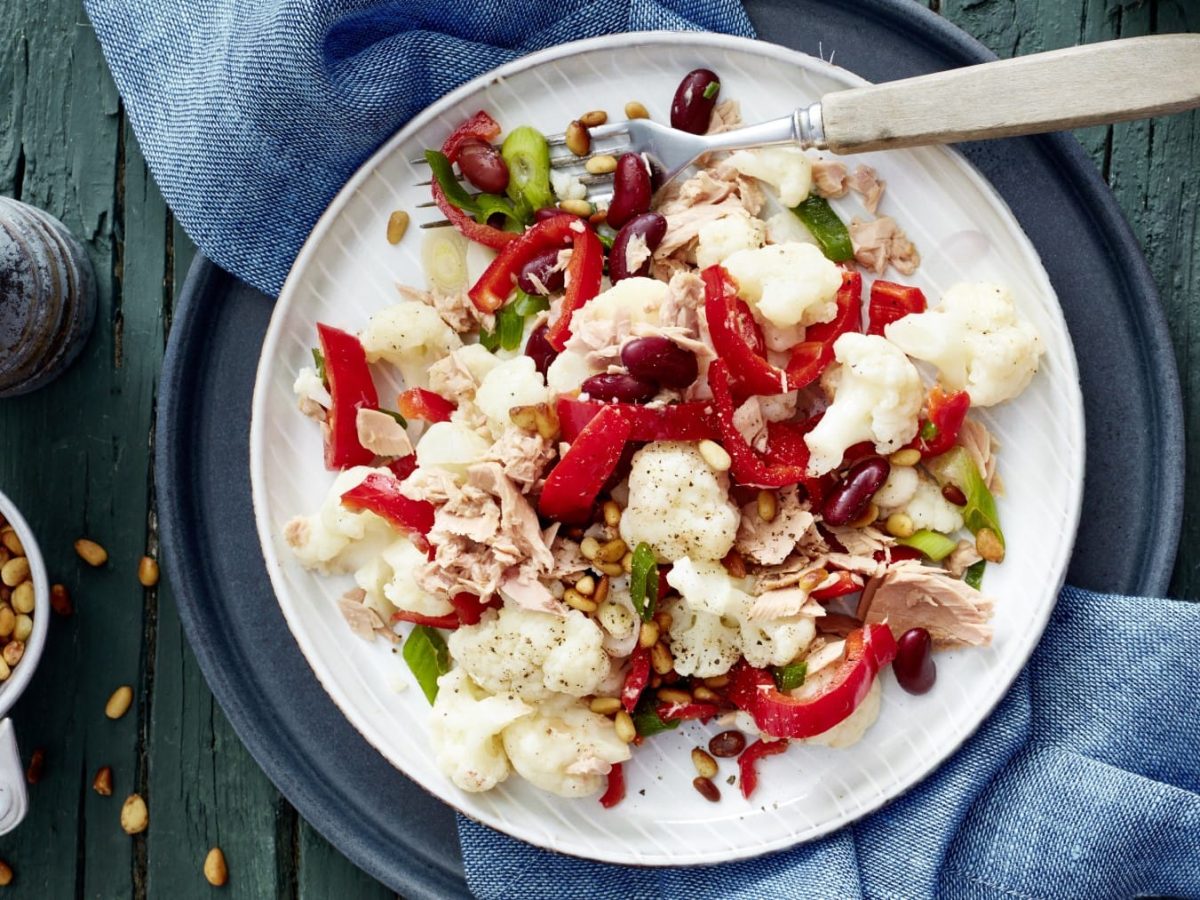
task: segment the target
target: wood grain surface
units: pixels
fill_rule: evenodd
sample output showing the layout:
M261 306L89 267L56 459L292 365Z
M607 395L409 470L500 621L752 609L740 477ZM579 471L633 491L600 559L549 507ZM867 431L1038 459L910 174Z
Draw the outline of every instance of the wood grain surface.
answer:
M354 868L296 815L245 752L205 686L182 632L169 584L145 591L135 578L138 558L157 549L151 447L157 378L174 301L194 249L167 211L146 167L79 0L0 0L0 191L51 211L86 243L98 275L100 306L95 335L78 363L54 385L30 396L0 403L0 483L22 509L38 535L52 579L69 585L77 610L71 618L55 618L37 678L14 711L24 757L44 747L46 763L25 824L0 840L0 855L16 873L4 896L27 898L207 897L214 895L200 871L209 847L220 844L229 862L228 897L377 898L391 893ZM1187 403L1189 511L1200 502L1200 249L1197 236L1200 170L1200 115L1191 114L1081 131L1080 139L1115 192L1145 249L1167 310ZM1185 0L931 0L930 6L1006 57L1118 37L1200 29L1200 4ZM1171 592L1176 596L1200 596L1200 516L1188 514ZM148 832L130 839L117 824L121 800L135 790L146 798L151 813ZM111 561L105 569L90 570L73 555L72 542L84 534L106 545ZM119 684L131 684L139 700L124 719L105 719L104 701ZM114 796L102 798L90 789L94 772L106 764L114 769Z

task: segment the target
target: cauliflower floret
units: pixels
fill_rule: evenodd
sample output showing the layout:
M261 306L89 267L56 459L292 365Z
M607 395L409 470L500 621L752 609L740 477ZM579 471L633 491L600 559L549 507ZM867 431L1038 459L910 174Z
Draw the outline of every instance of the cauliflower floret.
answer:
M587 195L587 188L578 177L562 169L556 169L552 168L550 172L550 180L552 189L556 197L560 200L570 200L585 199Z
M513 407L548 403L549 395L543 376L537 371L533 358L526 356L520 356L495 366L485 377L476 392L475 403L488 418L493 436L498 437L508 428L512 426L510 411Z
M761 220L745 215L726 215L707 223L699 228L696 255L697 265L702 268L721 263L726 258L739 251L757 249L763 245L765 238L765 225Z
M445 323L433 307L417 301L408 301L384 309L373 315L361 335L361 341L369 362L385 361L394 365L399 369L407 385L426 387L428 382L427 369L435 362L462 346L460 336Z
M778 212L765 220L767 243L772 244L799 243L816 244L815 239L795 214L789 210Z
M904 508L917 529L926 529L951 534L961 529L964 524L960 508L945 499L937 485L928 479L920 478L912 497Z
M843 271L811 243L782 243L736 253L724 260L723 266L738 283L740 297L748 302L762 318L781 328L827 322L835 317L837 308L835 296L843 281Z
M427 562L427 557L406 538L400 538L382 550L380 555L355 572L355 581L366 593L366 605L380 614L386 621L398 609L430 616L443 616L453 612L453 607L447 599L425 591L415 581L414 572Z
M880 712L882 688L877 677L865 697L848 717L828 730L803 741L805 743L815 744L837 749L843 749L857 743L877 720ZM814 684L819 684L820 672L814 679Z
M659 310L668 293L668 285L664 282L645 277L625 278L602 292L573 314L572 329L582 329L588 322L600 321L607 322L627 319L633 323L659 323Z
M753 667L779 666L789 664L812 643L816 633L813 617L805 615L798 615L781 619L769 620L741 621L741 649L746 659Z
M847 447L869 439L881 455L891 453L910 441L916 435L919 414L924 401L925 391L918 371L901 350L882 337L847 332L834 343L835 358L840 365L829 368L822 380L823 387L833 392L833 400L820 422L804 437L811 453L808 469L811 475L822 475L839 466Z
M558 354L547 370L547 383L552 394L570 393L580 389L584 381L595 373L583 353L567 350Z
M704 678L717 676L728 672L741 656L740 632L737 625L726 624L721 617L702 609L698 609L681 599L665 603L662 608L671 615L670 646L674 659L675 670L680 674Z
M473 683L461 666L438 678L439 689L430 715L430 736L437 766L456 785L465 791L478 792L489 790L508 778L510 768L500 735L505 728L533 712L533 708L511 695L492 696Z
M584 797L598 792L605 783L605 777L614 765L628 760L631 755L629 746L617 736L612 720L590 711L583 703L573 698L557 695L539 704L533 716L522 718L505 728L502 737L504 749L517 772L537 787L564 797Z
M415 447L418 465L422 468L436 467L446 470L461 480L470 466L485 459L491 443L474 429L453 420L431 424Z
M724 619L739 619L748 617L753 598L743 588L748 585L734 580L719 561L683 557L676 560L667 576L668 583L682 595L693 609L706 612Z
M776 188L781 204L787 207L797 206L808 198L812 185L812 162L802 149L791 147L768 147L763 149L737 151L730 156L728 163L740 172L766 182Z
M458 628L448 639L450 653L478 684L492 693L512 692L527 700L540 700L556 692L578 697L593 693L609 673L610 661L603 649L603 633L593 620L572 609L565 617L507 605L497 613L487 613L478 625Z
M973 406L990 406L1015 397L1028 385L1036 372L1043 349L1039 335L1033 325L1019 317L1010 291L1001 285L982 283L961 283L953 286L945 293L939 306L925 313L906 316L884 328L886 336L910 356L932 363L938 368L942 383L954 390L968 390Z
M301 403L301 409L305 412L305 401L310 401L317 404L327 410L332 406L332 400L328 390L313 367L303 367L297 372L297 377L293 385L293 391Z
M341 494L359 485L370 473L378 472L393 477L388 470L359 466L344 470L335 478L319 510L314 515L294 517L285 527L284 537L302 566L326 573L344 572L356 569L375 557L384 546L395 538L395 532L385 520L370 511L354 511L342 505Z
M881 510L894 510L905 506L913 497L917 490L920 479L919 475L915 467L893 465L884 484L876 493L872 499Z
M621 537L631 548L644 541L652 547L660 561L669 562L688 556L700 559L722 559L734 545L741 513L728 496L726 476L710 469L694 444L682 442L653 442L634 454L629 480L629 502L619 525Z

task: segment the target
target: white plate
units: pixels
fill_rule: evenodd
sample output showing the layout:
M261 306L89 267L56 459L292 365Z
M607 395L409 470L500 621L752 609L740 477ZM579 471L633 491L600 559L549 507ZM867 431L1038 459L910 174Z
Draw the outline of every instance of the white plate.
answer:
M864 741L848 751L798 746L761 764L760 786L751 803L723 781L737 767L722 762L722 801L712 805L693 790L689 750L717 729L691 725L655 738L626 765L628 798L613 810L603 810L594 799L566 800L539 791L516 777L485 795L461 792L437 771L427 736L428 704L418 689L396 692L395 683L410 680L402 660L380 641L371 647L349 633L334 604L350 579L322 579L298 567L279 537L289 517L316 509L332 477L324 470L318 429L297 413L291 387L297 369L309 363L318 320L358 330L374 311L398 301L394 283L423 284L416 227L397 248L384 240L387 217L395 209L417 210L429 190L413 186L428 174L409 163L474 111L486 108L507 128L529 123L549 134L589 108L619 112L627 100L640 99L661 122L681 75L699 65L714 69L722 79L722 98L739 99L746 122L782 115L828 92L863 82L840 68L774 45L718 35L649 33L612 36L562 46L518 60L453 92L415 118L358 171L326 211L302 250L281 293L264 343L253 406L251 466L257 525L273 584L288 625L321 683L351 722L390 762L444 801L500 831L553 850L611 862L650 865L711 863L754 856L821 836L864 815L905 791L944 761L990 712L1025 663L1044 628L1062 582L1078 520L1083 482L1083 419L1075 359L1061 311L1035 251L1000 197L958 154L941 148L863 155L888 183L882 211L896 217L922 252L923 264L911 280L934 298L959 280L996 280L1009 285L1046 342L1042 371L1019 400L982 416L1003 445L999 466L1008 492L999 503L1008 543L1008 563L988 568L985 589L996 598L995 641L986 649L938 655L938 685L930 695L912 698L885 675L883 713ZM855 213L854 200L845 200L844 214Z

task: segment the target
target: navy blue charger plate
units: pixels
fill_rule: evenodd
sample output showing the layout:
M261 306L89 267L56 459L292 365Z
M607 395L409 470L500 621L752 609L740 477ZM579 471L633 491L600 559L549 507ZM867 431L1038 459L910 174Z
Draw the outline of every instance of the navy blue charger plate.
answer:
M453 812L391 767L354 729L325 694L287 630L264 568L252 514L248 456L249 419L256 364L271 310L271 299L198 257L184 286L164 366L157 431L157 472L162 486L160 520L168 570L177 591L183 623L209 684L249 751L299 812L355 863L405 896L439 898L467 895ZM1067 579L1075 585L1130 594L1165 594L1178 544L1183 492L1183 420L1177 372L1156 290L1142 254L1114 199L1077 143L1070 136L1055 135L963 146L964 153L1000 191L1038 249L1061 301L1079 358L1089 441L1083 517ZM911 0L749 0L747 8L761 38L814 54L836 50L838 64L876 82L992 59L984 46Z

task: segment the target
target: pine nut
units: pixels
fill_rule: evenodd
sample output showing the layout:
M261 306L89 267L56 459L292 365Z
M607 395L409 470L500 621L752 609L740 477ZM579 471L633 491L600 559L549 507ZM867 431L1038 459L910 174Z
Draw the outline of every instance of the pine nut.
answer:
M12 635L15 628L16 615L11 607L4 606L0 608L0 639L7 639Z
M35 599L34 588L32 582L27 580L16 586L13 590L11 601L13 607L16 612L25 614L32 613L35 607Z
M0 568L11 559L13 555L8 549L0 545Z
M764 522L770 523L776 518L778 510L778 504L776 496L774 492L769 490L759 490L757 497L757 510L759 518Z
M720 798L720 792L716 785L708 778L698 776L693 781L693 787L707 800L711 802L719 802Z
M30 567L27 557L13 557L0 568L0 582L11 589L30 579Z
M390 214L387 224L387 239L390 244L395 245L399 243L404 236L410 224L410 217L408 213L402 210L396 210Z
M569 588L564 591L563 598L567 605L582 612L590 614L595 613L598 608L598 604L592 599L586 597L573 588Z
M586 156L590 150L591 142L590 133L580 120L574 120L567 127L565 134L565 143L568 149L576 156Z
M53 584L50 590L50 603L54 612L62 616L68 616L72 614L73 608L67 588L61 584Z
M592 712L602 715L612 715L622 708L622 703L620 699L615 697L595 697L590 702L589 707Z
M651 621L642 623L640 630L638 642L639 646L645 649L651 648L657 644L660 634L660 629L656 622Z
M879 513L879 509L877 505L871 502L861 516L847 524L853 528L864 528L870 526L878 519Z
M629 551L622 557L621 562L622 569L625 574L631 574L632 571L633 557L632 551Z
M74 542L74 547L78 555L88 564L94 567L101 567L107 562L108 556L107 552L101 545L91 540L82 538Z
M134 835L144 832L148 826L148 810L144 799L139 795L135 793L125 799L120 814L120 823L123 830L130 835Z
M94 778L92 786L93 790L99 795L104 796L112 796L112 770L110 766L103 766L97 772Z
M655 644L651 651L651 663L654 672L660 675L665 675L673 669L674 660L669 649L662 642Z
M0 654L5 662L11 667L15 667L20 661L23 656L25 645L23 641L14 639L5 645Z
M610 587L610 582L608 576L603 576L597 584L592 598L599 604L604 603L607 599Z
M744 558L739 551L735 547L730 550L722 560L722 564L728 573L734 578L744 578L747 574L747 570Z
M0 543L15 556L26 556L25 552L19 537L11 525L0 530Z
M609 500L603 504L602 511L605 524L611 527L617 527L621 519L621 508L615 501Z
M614 721L615 730L617 735L623 742L628 743L632 742L636 737L636 729L631 716L626 710L622 709L615 714Z
M591 575L584 575L575 583L574 588L580 593L586 596L590 596L595 592L596 586L596 579Z
M0 655L0 682L6 681L11 675L11 668L3 659Z
M580 552L583 557L590 561L595 560L600 548L599 541L593 537L589 536L582 539L580 546Z
M1005 549L997 534L989 528L982 528L977 533L975 539L976 550L983 559L989 562L998 563L1002 562L1005 556Z
M904 513L893 513L887 518L885 526L888 533L899 538L904 538L911 537L915 532L915 525L911 517Z
M920 461L921 457L920 451L913 448L907 448L896 451L889 456L889 462L893 465L904 467L910 467L914 466Z
M692 761L700 777L708 779L714 778L718 773L718 767L715 759L702 749L698 747L692 749L691 754Z
M586 113L578 118L580 124L587 128L597 127L606 123L608 119L607 113L603 110L594 110Z
M625 573L620 562L610 563L596 562L594 567L607 576L612 577L619 577Z
M213 847L206 856L203 866L203 872L206 879L212 886L220 887L226 884L228 880L228 873L227 864L222 850L218 847Z
M704 439L698 443L698 451L710 468L717 472L725 472L729 470L732 464L731 458L727 451L719 444L709 439Z
M127 713L132 703L133 697L133 692L131 687L127 685L122 685L115 690L107 702L105 708L105 713L107 717L113 720L119 719Z
M607 154L590 157L585 165L585 170L590 174L599 175L608 174L615 171L618 162L614 156Z
M700 702L715 703L721 702L721 696L703 685L699 685L693 688L692 693L695 700Z
M624 111L627 119L644 119L649 118L649 113L646 107L641 103L637 101L630 101L625 104Z
M818 568L805 573L801 578L797 586L806 592L811 592L817 589L829 576L829 572L823 568Z
M592 204L586 200L580 199L568 199L560 201L559 208L566 212L585 218L590 217L594 211Z
M669 612L663 610L654 614L653 619L658 626L661 632L669 632L672 624L672 618Z
M731 680L729 675L720 675L703 679L704 686L714 689L719 689L727 686Z
M657 699L665 703L678 704L688 704L692 702L692 695L686 691L675 688L664 688L657 691Z
M12 636L16 642L27 642L33 630L33 620L29 615L21 614L16 617Z
M26 779L29 784L37 784L41 779L44 767L45 759L45 751L41 748L37 748L33 752L26 770Z
M139 562L138 571L138 579L141 585L147 588L154 587L159 582L159 566L156 560L148 556L143 556Z
M629 549L623 540L619 537L611 540L600 546L595 557L596 561L606 563L620 562Z
M6 861L0 860L0 886L7 886L12 883L14 877L14 873L12 868Z

